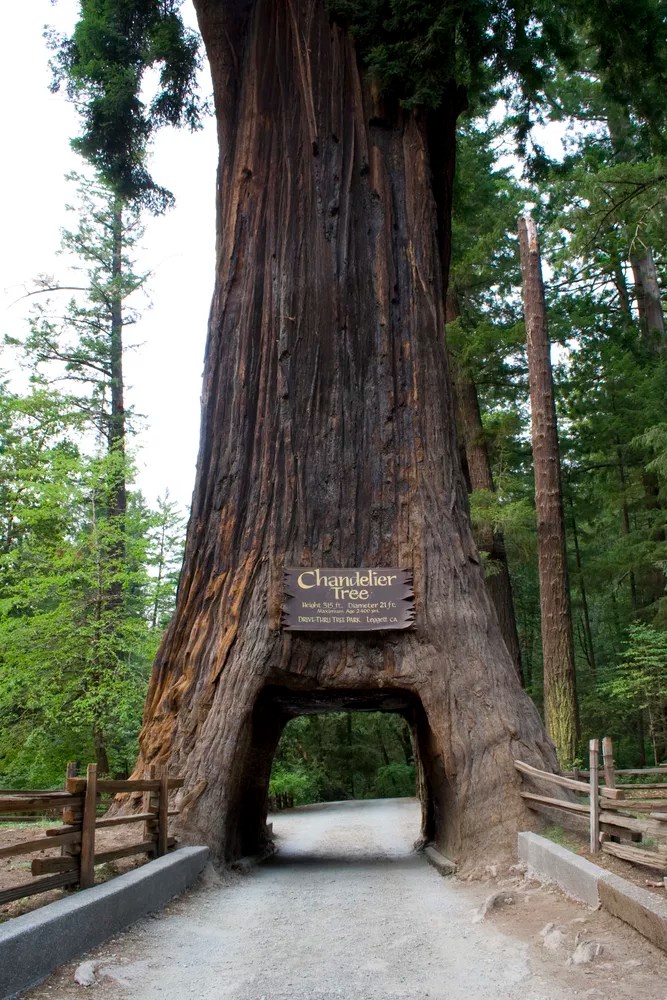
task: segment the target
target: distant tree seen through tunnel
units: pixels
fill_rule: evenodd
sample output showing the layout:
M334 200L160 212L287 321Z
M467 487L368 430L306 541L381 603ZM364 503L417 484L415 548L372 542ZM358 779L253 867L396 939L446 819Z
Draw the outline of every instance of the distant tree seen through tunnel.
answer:
M271 805L275 807L358 798L415 796L415 761L409 725L399 714L384 712L331 712L333 713L300 716L290 721L283 732L273 763L270 785Z

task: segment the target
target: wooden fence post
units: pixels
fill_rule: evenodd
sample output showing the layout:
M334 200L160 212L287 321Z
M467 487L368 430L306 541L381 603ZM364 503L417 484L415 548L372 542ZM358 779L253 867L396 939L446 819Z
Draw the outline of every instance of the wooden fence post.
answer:
M87 770L87 778L83 809L81 840L80 871L80 888L88 888L94 886L95 834L97 799L97 764L89 764Z
M63 845L60 850L61 857L76 857L78 863L78 857L80 853L80 845L76 844L77 845ZM74 778L78 776L79 765L78 761L68 761L66 769L66 775L65 790L67 787L67 779ZM68 888L73 889L74 885Z
M610 788L616 787L615 772L613 754L613 745L611 737L604 737L602 743L603 764L605 785Z
M589 743L590 799L590 852L595 855L600 849L599 796L599 739L591 739Z
M169 800L168 777L168 769L165 765L161 770L159 796L157 829L156 856L160 857L166 855L168 851L168 816Z
M66 780L70 778L74 778L78 777L79 765L78 761L68 761L66 769ZM67 787L65 783L65 788Z
M148 813L152 814L150 819L146 820L144 824L144 840L154 840L157 849L158 831L157 826L158 822L159 804L159 799L157 794L153 791L144 791L142 811ZM156 767L154 763L144 769L144 778L148 780L154 780L156 776Z

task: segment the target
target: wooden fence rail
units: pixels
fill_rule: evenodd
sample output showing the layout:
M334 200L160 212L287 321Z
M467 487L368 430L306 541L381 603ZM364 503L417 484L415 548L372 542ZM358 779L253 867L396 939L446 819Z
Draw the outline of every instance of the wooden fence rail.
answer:
M553 785L567 790L571 795L558 797L522 790L521 794L529 808L553 815L552 810L560 810L565 817L575 815L588 816L590 853L602 851L633 863L667 873L667 783L628 783L617 779L667 773L667 767L639 769L615 769L612 740L606 736L601 742L594 738L589 745L589 769L560 774L547 773L521 761L515 761L515 766L524 778L542 785ZM653 845L640 847L644 838L649 838ZM588 801L575 800L574 795L584 796ZM650 790L651 798L644 797L645 790ZM600 749L602 749L602 770L600 766Z
M94 885L95 866L140 853L159 858L176 844L175 838L168 835L168 818L178 815L178 810L169 810L169 792L183 786L183 778L169 778L165 768L159 775L153 765L143 779L129 780L98 779L96 764L90 764L85 778L76 776L70 765L64 790L0 790L0 822L43 822L44 815L61 818L63 825L46 829L43 835L0 848L0 859L60 848L60 854L33 859L31 866L33 881L0 891L0 904L61 887L86 889ZM132 844L105 851L96 849L96 832L121 825L143 822L142 839ZM99 808L106 809L105 800L120 793L144 795L141 813L106 817L98 815Z

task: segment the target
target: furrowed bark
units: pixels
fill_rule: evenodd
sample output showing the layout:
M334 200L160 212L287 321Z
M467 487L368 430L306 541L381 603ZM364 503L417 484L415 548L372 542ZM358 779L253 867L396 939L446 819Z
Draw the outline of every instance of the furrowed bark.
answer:
M646 247L642 252L633 254L630 259L631 266L635 283L635 291L642 338L648 350L659 354L664 351L667 341L665 337L665 325L657 274L652 252L650 247Z
M425 116L381 104L360 70L351 38L329 19L323 0L258 0L242 3L195 0L211 64L221 147L218 186L217 270L205 364L201 442L193 505L176 613L157 657L147 700L140 762L164 762L202 792L187 809L182 835L207 842L215 854L228 859L256 850L262 839L272 758L285 721L297 714L328 709L377 708L402 712L415 733L424 781L423 832L464 861L511 850L516 826L532 822L518 793L514 756L554 768L555 758L535 708L522 691L491 606L468 524L442 333L444 317L440 237ZM414 572L418 623L414 631L369 635L284 633L280 628L282 570L285 565L402 566Z
M529 218L520 218L519 223L524 312L525 317L531 405L531 428L535 478L542 642L543 653L545 717L548 731L555 744L562 765L568 765L576 756L578 729L572 623L569 596L558 438L549 342L539 246L535 222Z

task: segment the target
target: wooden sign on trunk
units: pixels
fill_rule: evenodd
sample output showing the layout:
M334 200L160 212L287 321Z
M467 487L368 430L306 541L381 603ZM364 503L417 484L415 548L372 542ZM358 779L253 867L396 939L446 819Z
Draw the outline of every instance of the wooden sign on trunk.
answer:
M283 607L282 625L285 630L323 631L364 631L405 629L413 626L415 617L412 576L408 571L394 568L290 568L285 570L285 601Z

